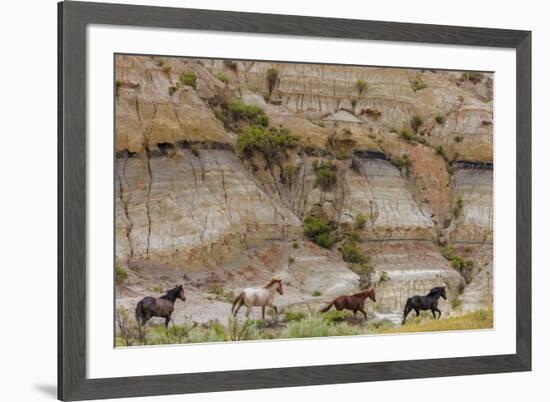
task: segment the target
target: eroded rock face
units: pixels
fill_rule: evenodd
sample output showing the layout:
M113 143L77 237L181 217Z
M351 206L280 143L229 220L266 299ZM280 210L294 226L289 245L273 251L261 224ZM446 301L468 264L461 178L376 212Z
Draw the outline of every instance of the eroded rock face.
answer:
M300 232L300 220L288 209L262 192L232 152L220 150L202 150L194 151L175 147L168 154L155 157L143 155L137 157L117 159L115 186L116 190L117 232L117 258L130 264L141 262L149 264L159 263L166 265L184 266L190 269L204 269L217 261L239 253L242 249L266 241L296 237Z
M182 58L119 56L116 61L116 262L130 271L128 282L117 291L117 301L128 306L157 286L166 289L182 279L196 303L184 313L199 322L227 318L230 298L210 293L212 283L234 293L247 286L260 286L274 276L283 278L287 290L278 305L317 308L333 297L358 291L359 278L343 260L336 244L331 250L322 249L304 238L302 220L319 209L337 226L352 226L358 215L366 217L366 227L360 232L359 247L370 257L375 270L372 283L377 286L377 312L399 318L407 296L427 293L432 287L447 285L449 300L441 304L444 311L466 311L492 307L492 79L490 73L468 78L457 72L250 62L225 63L220 60L193 60ZM234 150L238 135L225 125L211 102L217 98L235 99L263 108L273 127L289 128L301 144L273 161L256 151L251 158L240 158ZM453 244L458 255L475 262L467 282L441 253L444 242ZM334 165L337 178L331 189L316 185L316 166L324 162ZM268 69L276 70L276 80L267 80ZM180 78L186 74L194 77L194 81Z
M441 254L439 249L433 242L416 240L402 241L393 241L379 242L369 245L375 250L374 261L378 273L386 272L389 279L379 284L377 291L377 310L383 313L402 312L407 298L413 295L426 295L434 286L446 286L447 292L447 301L440 299L441 308L443 312L450 310L450 302L460 297L460 293L465 285L465 281L460 275Z
M449 229L449 236L452 241L457 242L492 242L493 230L493 177L492 166L483 166L470 165L470 166L456 169L452 179L453 185L454 205L453 212L455 216Z

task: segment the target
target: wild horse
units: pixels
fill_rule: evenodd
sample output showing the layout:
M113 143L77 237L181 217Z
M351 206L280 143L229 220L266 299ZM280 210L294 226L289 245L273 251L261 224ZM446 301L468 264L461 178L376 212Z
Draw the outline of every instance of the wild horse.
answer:
M159 298L155 298L150 296L145 297L136 304L135 314L136 320L139 324L143 325L151 318L155 316L165 318L165 328L167 328L174 310L175 301L179 298L182 302L186 300L183 287L182 285L178 285Z
M262 319L265 319L265 310L266 306L271 306L278 315L277 307L272 303L276 292L283 296L282 280L278 279L272 279L271 281L261 288L247 288L242 291L233 302L231 312L236 317L240 308L245 304L247 308L246 315L248 319L253 306L261 306L262 310Z
M444 285L443 287L435 287L431 289L429 293L425 296L421 296L417 295L411 297L407 299L404 309L402 324L404 326L407 316L411 310L415 310L417 317L419 314L420 310L431 310L433 315L434 319L436 319L436 312L440 313L437 318L441 318L441 312L438 308L438 301L441 296L446 300L446 293Z
M323 313L329 311L333 305L339 311L344 310L342 309L353 310L354 317L359 310L364 316L365 320L367 319L367 315L364 309L364 305L367 298L369 298L374 302L376 302L375 292L373 288L369 288L355 294L347 296L346 295L340 296L334 299L329 305L319 311Z

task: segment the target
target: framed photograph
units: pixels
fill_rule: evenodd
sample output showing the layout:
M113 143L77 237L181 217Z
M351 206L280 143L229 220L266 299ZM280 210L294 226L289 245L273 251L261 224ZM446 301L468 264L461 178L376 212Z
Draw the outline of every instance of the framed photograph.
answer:
M59 6L59 252L58 398L62 400L96 399L524 371L531 369L531 32L525 31L63 1Z

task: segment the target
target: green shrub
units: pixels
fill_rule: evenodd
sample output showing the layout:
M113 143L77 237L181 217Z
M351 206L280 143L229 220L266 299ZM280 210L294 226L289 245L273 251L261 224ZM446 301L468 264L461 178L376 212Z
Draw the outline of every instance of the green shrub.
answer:
M267 116L261 108L255 105L249 105L237 100L232 100L227 103L226 107L229 114L232 120L246 120L252 123L266 127L269 125L269 120Z
M434 149L435 154L440 156L446 161L447 161L447 157L443 147L441 146L443 145L436 145Z
M299 144L297 138L290 134L290 131L286 129L278 129L274 128L266 129L262 126L255 125L247 127L241 131L237 140L236 147L237 154L243 157L251 157L254 151L261 152L267 160L273 160L283 154L286 153L287 149L296 147Z
M476 72L463 72L462 75L462 80L468 80L476 84L482 81L483 77L482 73Z
M455 136L454 139L455 142L458 143L462 142L463 138L463 136Z
M312 294L313 297L318 297L322 295L322 292L321 292L317 290L315 290Z
M226 75L222 73L221 73L217 75L218 80L220 80L222 82L227 85L230 81L230 78Z
M354 229L358 231L364 229L366 225L367 219L364 214L358 213L360 214L356 215L354 222Z
M442 256L448 260L452 260L453 256L455 255L455 251L453 245L449 243L446 243L442 248Z
M357 98L352 98L351 101L352 110L353 108L354 110L357 104L358 100Z
M406 168L407 169L411 167L412 163L410 159L408 154L404 154L396 158L391 159L391 163L395 166L400 169Z
M368 259L362 252L355 241L347 241L340 249L341 254L344 261L353 264L359 264L364 263L368 261Z
M223 63L225 67L231 70L236 72L238 68L238 66L236 62L232 60L224 60Z
M380 274L379 279L379 284L383 283L390 280L391 279L389 275L386 271L382 271Z
M458 299L453 299L451 303L452 308L453 310L458 308L462 305L462 301Z
M171 72L171 66L167 65L165 65L162 67L162 71L167 74Z
M348 315L346 312L342 311L335 310L331 310L330 312L324 313L322 317L324 321L331 323L335 323L344 322L346 319Z
M416 92L424 89L427 88L427 85L422 81L420 77L417 77L417 78L411 81L410 82L411 87L414 92Z
M330 249L334 244L335 242L334 236L330 233L322 233L324 234L320 234L315 238L314 242L320 246L324 248Z
M414 139L414 135L409 131L405 129L404 129L400 131L400 137L409 142L410 142Z
M418 130L423 123L423 119L418 115L415 115L411 118L410 123L411 127L414 132L417 133L418 131Z
M435 120L437 124L441 124L440 125L444 123L444 117L440 115L436 115L438 116L435 116Z
M268 83L269 95L271 96L272 93L274 89L278 79L278 72L279 71L274 68L269 68L266 73L266 78Z
M459 217L461 215L463 208L463 200L460 198L458 198L455 206L453 209L453 216L455 219Z
M335 241L333 234L334 228L330 225L328 221L322 218L306 217L304 220L304 235L310 240L322 247L326 248L330 248L334 245Z
M319 187L324 191L328 191L335 185L337 181L337 177L336 173L337 171L337 167L331 163L327 163L323 162L320 166L314 167L315 171L315 176L314 187Z
M288 311L284 313L284 321L288 323L293 322L298 322L302 320L306 317L305 313L296 311Z
M217 295L224 295L224 291L222 287L217 283L211 283L208 288L208 292Z
M370 276L374 271L374 269L370 263L370 259L367 259L367 261L361 263L353 264L352 263L350 267L352 271L361 276Z
M290 265L294 263L295 262L295 258L293 257L289 257L288 260L288 264Z
M128 278L128 272L117 265L115 265L115 281L117 285L120 285L125 282Z
M195 73L191 72L183 72L185 73L181 73L179 77L181 85L188 86L192 86L195 90L196 88L197 75Z
M364 81L360 79L358 79L355 83L355 87L360 97L367 89L367 83Z

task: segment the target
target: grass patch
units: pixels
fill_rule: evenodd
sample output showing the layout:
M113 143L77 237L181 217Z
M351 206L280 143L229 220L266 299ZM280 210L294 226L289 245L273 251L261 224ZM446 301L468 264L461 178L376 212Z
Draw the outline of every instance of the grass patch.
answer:
M189 86L195 89L196 89L197 76L195 73L191 72L184 72L180 74L179 79L180 84L184 86Z
M420 77L417 77L417 78L411 81L410 80L411 89L415 92L420 91L426 88L427 88L427 84L424 83Z
M129 276L127 271L121 268L117 265L115 265L115 281L117 285L121 285L128 279L128 275Z
M322 294L323 293L317 290L315 290L312 294L313 297L320 297Z
M367 220L366 216L361 213L360 213L355 217L354 222L354 230L357 231L363 230L365 228Z
M364 80L358 79L355 83L355 88L360 96L362 96L363 93L367 91L368 87L366 82Z
M218 80L219 80L225 84L227 85L230 81L230 78L225 74L221 73L217 75Z
M385 329L380 333L393 333L416 332L446 331L455 330L489 329L493 327L493 309L489 310L481 310L463 315L464 316L454 317L438 320L434 320L429 318L425 321L417 322L412 321L407 323L403 326L398 326L391 328Z
M404 153L406 154L399 155L401 156L394 158L391 159L391 163L399 169L406 169L408 172L408 169L412 166L412 162L408 154Z
M285 312L284 317L285 322L289 323L292 322L298 322L302 320L306 317L306 314L302 312L294 311L289 311Z
M238 70L238 66L236 62L232 60L224 60L223 63L225 67L235 72Z
M404 129L399 132L400 137L408 142L412 142L414 139L414 134L409 131L405 129Z
M423 123L423 119L418 115L414 115L411 119L410 121L410 125L412 129L415 133L417 133L419 128L420 128Z
M462 214L463 208L464 207L462 198L458 198L455 205L453 209L453 216L456 220Z
M476 72L463 72L461 78L462 80L466 80L470 81L475 84L476 84L482 81L483 77L482 73Z

